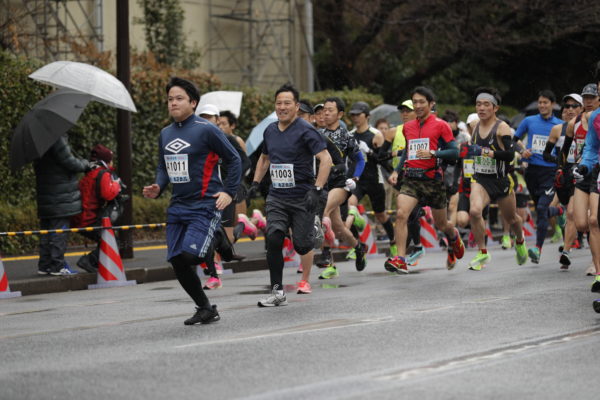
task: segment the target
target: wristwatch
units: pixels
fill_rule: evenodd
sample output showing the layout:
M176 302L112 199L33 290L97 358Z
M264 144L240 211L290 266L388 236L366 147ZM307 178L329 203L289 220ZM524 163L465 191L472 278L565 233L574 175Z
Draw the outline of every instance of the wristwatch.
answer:
M319 192L323 191L322 190L322 187L318 186L315 186L315 189Z
M429 151L432 157L435 157L435 150L432 149Z
M484 148L483 151L483 155L488 156L489 156L490 150L489 148Z

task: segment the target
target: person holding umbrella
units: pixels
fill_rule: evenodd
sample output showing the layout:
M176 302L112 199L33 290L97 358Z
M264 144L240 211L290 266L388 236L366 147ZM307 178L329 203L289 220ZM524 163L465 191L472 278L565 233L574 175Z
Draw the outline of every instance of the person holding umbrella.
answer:
M74 156L67 141L67 134L59 138L42 157L34 162L36 181L38 216L40 220L40 229L44 230L65 229L69 228L70 217L78 214L82 211L81 203L78 174L89 169L90 164L87 160L78 158ZM64 255L67 246L68 232L41 235L39 249L38 274L43 275L69 275L73 273L66 265Z

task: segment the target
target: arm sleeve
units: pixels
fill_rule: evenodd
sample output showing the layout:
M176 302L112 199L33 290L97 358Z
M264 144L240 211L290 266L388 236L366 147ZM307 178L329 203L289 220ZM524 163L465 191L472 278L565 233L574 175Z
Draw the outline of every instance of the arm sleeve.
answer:
M569 151L574 139L574 137L565 135L563 145L561 149L560 159L561 165L562 165L566 164L567 158L568 160Z
M438 158L449 161L457 161L459 154L459 150L455 140L452 140L446 144L443 149L435 151L435 157Z
M548 162L555 163L557 162L557 158L551 154L555 146L555 143L548 141L547 140L546 145L543 153L543 157L544 161Z
M167 173L166 168L164 156L164 151L161 144L161 140L159 137L158 146L159 152L158 159L158 163L156 173L156 183L160 188L160 192L159 197L163 193L170 181Z
M504 147L504 150L500 149L494 149L494 159L509 162L514 159L514 143L511 136L507 135L501 136L501 141Z
M395 170L396 172L400 173L403 168L407 157L407 153L406 148L401 151L401 153L400 160Z
M51 148L52 153L57 163L67 170L71 172L83 172L89 167L89 163L87 160L76 158L73 154L69 145L64 137L61 137Z
M234 197L237 191L241 179L242 165L239 154L225 136L226 135L215 127L217 126L210 125L209 135L209 146L218 156L224 160L228 167L227 177L223 183L224 191L232 197Z
M361 151L354 151L356 152L352 153L351 159L355 162L354 177L360 177L364 169L365 165L365 161L363 155Z

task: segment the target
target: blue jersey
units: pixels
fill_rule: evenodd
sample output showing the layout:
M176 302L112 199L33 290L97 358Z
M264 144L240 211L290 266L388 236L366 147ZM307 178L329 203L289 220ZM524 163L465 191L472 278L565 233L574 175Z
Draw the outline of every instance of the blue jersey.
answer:
M280 198L302 198L308 190L314 187L315 177L315 165L314 156L327 148L325 140L315 129L312 125L300 118L296 118L284 131L279 131L278 122L271 123L265 130L262 152L269 157L270 165L271 187L268 194Z
M542 118L541 114L537 114L525 118L518 127L514 137L521 139L527 133L527 141L526 148L532 150L532 155L527 159L522 160L530 164L539 166L550 167L556 167L556 164L543 160L543 153L551 130L553 126L565 122L553 115L547 119Z
M591 115L588 124L588 132L586 136L583 151L583 155L580 164L586 166L589 172L599 162L600 142L600 109L596 109Z
M233 198L236 193L241 177L241 161L237 152L224 135L215 125L196 115L193 115L181 122L174 122L161 131L159 139L159 160L157 170L156 183L160 186L161 194L169 183L173 184L171 205L189 209L214 208L216 200L212 195L223 191L227 193ZM224 184L219 178L217 165L220 158L224 160L228 166L228 173Z

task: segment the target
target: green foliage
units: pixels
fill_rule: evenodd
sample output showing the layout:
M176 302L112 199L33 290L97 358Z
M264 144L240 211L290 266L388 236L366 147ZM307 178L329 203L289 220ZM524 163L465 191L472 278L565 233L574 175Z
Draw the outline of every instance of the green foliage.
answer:
M144 24L146 43L149 50L156 55L157 61L163 64L192 69L198 66L200 51L197 46L190 48L186 46L182 29L184 18L184 13L179 0L138 0L139 5L142 7L144 17L135 22Z

